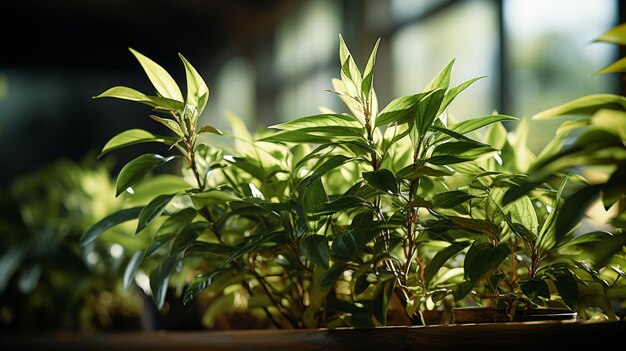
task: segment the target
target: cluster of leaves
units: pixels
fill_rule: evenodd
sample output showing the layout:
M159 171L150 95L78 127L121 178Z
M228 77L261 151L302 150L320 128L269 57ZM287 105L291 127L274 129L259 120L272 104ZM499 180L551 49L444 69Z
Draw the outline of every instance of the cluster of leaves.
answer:
M118 287L119 278L111 268L125 263L124 255L111 255L111 246L121 247L126 239L123 235L115 238L109 233L107 238L92 243L90 250L98 260L83 261L84 253L78 243L83 232L95 221L122 206L121 201L114 201L111 195L113 187L109 174L111 168L106 165L93 166L92 162L79 164L66 160L59 160L52 164L15 180L0 193L0 225L2 232L0 239L0 305L5 312L1 328L52 329L61 327L75 329L105 328L112 315L119 314L138 315L141 304L129 293L124 293ZM123 298L129 302L119 311L110 302L97 307L86 301L90 296L104 291L119 302Z
M270 127L275 130L253 137L239 120L231 118L233 145L229 150L197 141L200 133L222 133L210 126L196 126L208 99L208 88L195 69L181 56L187 73L187 96L185 100L171 76L154 62L132 49L157 91L157 96L147 96L127 87L115 87L98 96L120 98L145 104L168 117L150 116L170 129L171 136L157 136L145 130L131 129L112 138L104 147L102 154L142 142L159 142L179 151L174 155L144 154L126 164L117 177L116 194L147 200L113 214L96 223L82 237L83 246L122 222L136 220L136 234L143 236L145 245L136 251L126 268L124 282L129 286L138 270L149 272L153 300L162 307L166 289L175 275L185 288L182 297L184 304L203 293L212 297L211 316L234 308L258 311L277 327L362 326L386 325L390 309L404 322L416 322L422 311L463 303L468 294L485 303L494 298L511 309L521 302L531 306L559 303L576 309L580 287L601 279L594 268L581 261L585 245L603 240L609 233L597 232L582 236L572 236L572 225L563 227L561 214L570 210L562 195L585 182L580 176L560 174L553 168L532 174L539 166L572 165L566 155L554 157L560 138L537 157L525 148L526 122L519 125L513 142L502 123L515 118L497 114L456 122L446 109L457 96L482 76L451 87L452 60L420 93L397 98L380 110L373 83L377 42L362 72L340 37L340 78L333 80L334 93L343 101L351 113L323 112ZM164 176L147 177L152 170L176 158L182 158L184 177ZM482 142L476 132L489 126Z

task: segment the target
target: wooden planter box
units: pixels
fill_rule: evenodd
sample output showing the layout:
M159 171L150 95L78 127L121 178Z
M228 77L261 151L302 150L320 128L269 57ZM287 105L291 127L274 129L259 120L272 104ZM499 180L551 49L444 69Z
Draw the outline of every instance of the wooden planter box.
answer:
M143 351L166 350L317 350L484 350L559 350L566 347L577 350L589 347L594 350L609 349L608 345L617 343L616 349L623 349L623 338L626 333L626 322L525 322L403 327L386 327L373 329L301 330L262 330L199 332L139 332L84 335L71 333L6 335L0 335L0 350L40 350L49 349L76 350L139 350Z

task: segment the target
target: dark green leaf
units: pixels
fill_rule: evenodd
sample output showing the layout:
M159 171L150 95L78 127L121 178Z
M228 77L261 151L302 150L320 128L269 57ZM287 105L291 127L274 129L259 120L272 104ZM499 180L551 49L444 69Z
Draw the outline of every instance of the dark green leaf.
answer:
M424 283L428 285L434 277L442 266L452 257L469 245L469 242L456 242L437 252L437 253L433 258L426 266L424 270Z
M171 234L176 235L185 227L190 224L197 214L196 210L192 208L185 208L185 209L170 215L168 219L162 224L155 235L157 237Z
M534 300L539 297L543 297L549 300L550 296L550 292L547 283L543 280L538 278L534 278L529 280L520 282L520 286L522 291L529 299Z
M398 183L395 177L392 172L387 169L380 169L375 171L369 172L363 172L363 177L368 183L372 187L385 193L394 194L398 194Z
M328 241L326 237L322 235L306 235L300 242L300 249L303 255L308 259L315 265L323 267L325 269L329 269L329 263L330 253Z
M575 278L570 274L563 273L556 275L556 279L553 280L556 288L564 303L570 308L574 310L576 309L578 297L578 284Z
M354 196L342 196L323 205L321 209L323 211L332 213L358 207L367 206L369 202L361 198Z
M437 145L433 151L432 156L426 161L432 164L441 165L451 164L470 161L492 152L497 151L488 145L484 144L464 141L454 141Z
M328 287L334 285L335 281L341 276L348 267L348 265L343 263L336 263L327 271L326 271L320 280L320 287Z
M214 282L217 277L229 270L221 269L214 272L206 274L200 274L194 277L183 293L183 305L186 305L199 295L203 291Z
M138 217L142 209L141 207L134 207L136 208L123 209L112 214L106 217L90 227L82 236L80 241L82 246L84 247L88 245L94 241L101 234L107 230L117 225L130 220L135 219Z
M128 162L121 170L117 178L116 185L116 196L118 196L127 189L141 181L146 176L155 168L173 159L173 157L166 158L156 154L144 154Z
M569 235L565 237L563 241L561 241L558 247L564 247L571 246L580 245L599 242L606 240L613 236L611 233L603 231L593 231L595 232L590 232L574 236L575 235Z
M456 207L469 200L476 197L463 191L456 190L437 194L433 197L433 206L441 208L452 208Z
M387 319L387 311L392 295L393 291L395 287L396 280L392 278L379 282L375 289L374 294L372 300L372 309L374 317L378 320L381 324L386 325Z
M464 263L465 275L465 279L469 281L476 282L499 267L502 262L507 258L510 253L509 247L505 244L501 244L497 246L493 246L492 244L483 242L482 243L474 242L468 251L466 255Z
M177 255L167 257L160 266L155 269L150 275L150 285L152 292L152 298L159 310L163 307L170 277L175 271L179 261L179 257Z
M172 254L181 251L185 249L196 240L196 239L208 226L208 222L195 222L190 224L181 231L176 237L172 245L170 252Z
M331 157L318 167L314 171L309 178L309 182L313 182L320 178L326 174L330 171L338 167L351 160L350 158L342 155L334 155Z
M432 176L436 177L443 176L453 175L455 172L445 168L436 169L423 165L416 166L410 165L397 172L396 176L400 179L407 179L411 180L416 179L422 176Z
M139 215L138 220L138 225L135 234L141 232L147 225L151 223L160 216L166 207L170 202L176 194L171 194L167 195L160 195L155 198L147 205L142 209Z
M184 252L184 256L187 257L191 256L218 255L222 256L225 255L229 256L235 253L238 250L234 247L222 244L200 241L195 241L188 245Z
M599 195L602 189L602 185L590 185L579 190L564 201L563 206L557 215L555 232L556 242L560 242L562 238L579 224L583 217L587 209Z

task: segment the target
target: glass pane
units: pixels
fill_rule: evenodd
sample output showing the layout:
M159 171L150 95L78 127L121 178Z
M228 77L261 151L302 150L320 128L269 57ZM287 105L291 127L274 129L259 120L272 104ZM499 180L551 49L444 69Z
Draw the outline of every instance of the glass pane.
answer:
M406 20L412 17L423 13L434 6L435 6L446 1L447 0L391 0L391 14L394 21L399 21Z
M617 50L616 46L602 43L591 43L595 38L617 23L617 0L554 0L550 1L538 0L506 0L504 4L508 51L507 59L510 69L507 76L510 99L507 113L522 117L532 115L545 109L591 93L612 92L617 88L615 75L589 76L594 72L604 67L616 58ZM539 151L554 134L556 128L563 120L532 122L530 134L534 136L528 145L535 152Z
M326 0L317 0L308 2L293 16L288 18L278 29L276 33L276 55L274 59L274 70L280 78L292 77L300 73L310 71L313 67L324 64L335 54L337 38L340 28L338 16L338 2Z
M447 63L456 57L451 84L455 85L474 77L488 75L488 78L478 81L457 98L449 108L449 112L457 119L465 119L490 114L495 107L495 88L497 84L497 54L498 48L497 25L497 12L492 1L473 1L469 2L460 2L449 9L425 21L408 26L397 33L392 40L393 88L395 96L413 94L421 91L428 83Z

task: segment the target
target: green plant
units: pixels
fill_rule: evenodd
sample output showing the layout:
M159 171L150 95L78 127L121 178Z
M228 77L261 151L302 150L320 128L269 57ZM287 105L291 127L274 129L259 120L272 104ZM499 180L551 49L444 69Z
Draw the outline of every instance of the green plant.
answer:
M623 300L626 237L623 233L625 228L626 202L623 180L626 174L626 150L625 146L626 134L626 98L620 95L610 94L596 94L579 98L539 113L532 118L539 120L571 115L580 117L579 119L567 121L560 126L556 136L542 156L535 160L529 168L528 175L519 188L510 190L505 197L505 201L512 201L534 189L541 184L559 177L568 172L577 172L586 175L601 175L588 178L588 183L567 195L561 209L555 219L555 235L558 240L571 234L580 224L587 210L600 198L605 211L613 208L610 224L610 233L592 233L580 234L575 240L594 238L593 252L586 256L584 262L597 280L597 285L588 295L587 299L582 301L584 305L597 306L599 303L608 314L612 314L607 297L612 296ZM626 24L621 24L601 35L597 41L626 45ZM598 74L624 72L625 57L595 73ZM583 315L587 314L584 308L578 308Z
M135 318L133 328L140 328L139 317L142 312L142 303L139 296L133 292L123 292L117 268L129 258L124 255L124 248L131 247L134 243L109 233L108 237L92 242L89 253L81 251L79 238L89 225L106 214L121 207L121 203L110 196L113 188L109 175L110 169L107 165L93 166L91 162L79 164L66 160L58 160L51 165L16 179L0 193L0 226L2 230L0 241L0 307L3 316L0 328L46 329L62 328L87 330L112 328L114 318Z

